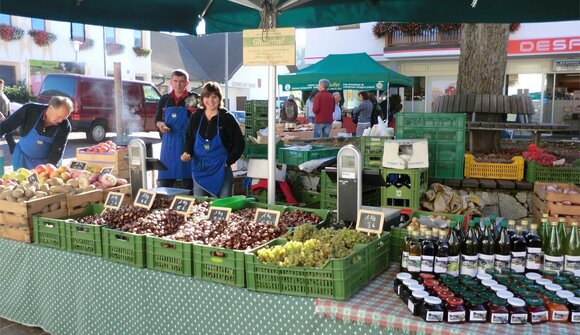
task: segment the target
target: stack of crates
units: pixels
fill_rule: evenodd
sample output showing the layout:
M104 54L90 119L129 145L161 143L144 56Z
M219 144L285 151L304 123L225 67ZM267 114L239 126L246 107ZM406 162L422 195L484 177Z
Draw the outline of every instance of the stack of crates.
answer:
M383 168L381 172L387 186L381 187L381 206L386 207L405 208L418 209L420 206L420 200L422 195L428 188L428 168L414 169L401 169Z
M368 136L361 136L360 139L360 146L359 146L362 156L363 163L363 167L369 169L380 169L382 166L383 156L384 144L388 137Z
M398 113L396 116L396 135L397 139L427 139L429 150L429 177L443 179L463 179L465 146L465 138L466 116L464 113Z
M337 178L336 174L328 175L330 174L323 170L320 176L320 184L321 188L320 197L320 209L337 210ZM380 206L381 200L381 192L380 188L376 186L363 184L362 187L362 205L369 206Z
M268 126L268 102L265 100L250 100L245 103L245 132L246 144L243 156L247 158L254 158L263 159L267 158L267 144L256 144L249 139L250 136L257 137L257 131Z

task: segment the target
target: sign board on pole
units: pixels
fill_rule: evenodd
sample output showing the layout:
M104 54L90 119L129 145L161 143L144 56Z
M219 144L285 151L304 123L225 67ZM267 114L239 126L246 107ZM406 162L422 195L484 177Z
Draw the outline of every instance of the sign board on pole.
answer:
M278 28L265 30L260 29L248 30L243 30L243 65L257 66L268 65L295 65L296 49L295 28Z

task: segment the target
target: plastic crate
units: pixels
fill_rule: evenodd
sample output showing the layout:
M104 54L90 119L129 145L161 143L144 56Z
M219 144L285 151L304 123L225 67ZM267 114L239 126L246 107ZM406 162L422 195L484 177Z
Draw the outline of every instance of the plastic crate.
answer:
M322 170L320 174L320 183L321 195L326 195L330 194L335 195L336 200L337 188L337 175L335 174L329 175L326 171ZM363 183L362 188L363 193L370 190L375 190L379 188L378 186L366 184ZM381 163L382 165L382 160Z
M418 190L425 190L429 187L428 180L428 168L414 169L401 169L383 168L380 173L388 185L394 185L396 181L400 178L405 178L402 180L410 182L410 188L406 186L402 186L400 189L415 191ZM387 186L388 189L392 186Z
M441 160L430 162L429 171L429 178L450 179L454 179L458 180L463 179L464 171L464 163L463 159L461 160L441 161Z
M387 137L369 136L361 136L360 139L360 149L362 156L363 162L363 166L366 168L374 169L382 167L383 152L384 148L384 143L387 139Z
M410 127L419 128L429 128L452 129L465 129L466 123L466 114L462 113L412 113L404 112L395 114L396 122L397 138L399 138L399 131Z
M368 279L370 280L374 278L380 274L388 268L390 264L390 260L389 256L390 252L390 232L384 232L381 237L376 239L368 244Z
M90 205L81 212L74 215L62 218L65 229L66 237L66 249L72 252L102 257L103 253L102 248L102 226L78 222L74 221L75 218L103 213L102 212L105 206L97 204Z
M280 149L280 154L277 160L279 163L286 164L292 166L297 166L303 163L311 160L327 158L336 157L338 152L340 148L331 147L323 146L312 146L311 150L300 150L300 148L294 147L285 147Z
M327 298L345 301L368 283L368 245L357 245L353 254L341 259L332 259L323 268L314 268L296 267L290 268L262 263L253 252L245 254L247 288L251 290L261 292L284 294L307 297ZM267 244L271 246L286 244L286 239L277 239Z
M368 191L363 191L362 196L362 205L369 206L381 206L381 193L380 188L376 188ZM328 210L337 210L337 193L333 193L321 194L320 208Z
M244 151L242 155L247 158L262 159L268 159L268 144L256 144L248 140L246 140ZM284 144L283 142L279 142L276 146L276 154L278 155L279 148L283 148Z
M146 266L146 235L141 235L125 232L104 227L102 228L103 242L103 257L111 261L142 268Z
M437 161L463 161L465 154L465 146L459 143L455 142L443 141L437 142L429 142L428 146L429 154L429 158L430 164Z
M193 243L171 240L166 239L154 236L146 236L146 243L147 268L159 271L171 273L184 276L193 276Z
M422 195L426 190L410 190L404 187L398 189L393 186L389 187L383 187L381 190L381 207L405 208L418 209L420 206L420 199Z
M580 184L580 159L574 162L575 167L544 167L533 161L526 161L526 180L529 182L552 182L569 183Z
M284 211L284 213L296 211L297 210L303 212L307 212L314 213L321 218L321 223L323 222L327 222L329 219L330 211L328 210L312 208L299 207L293 206L285 206Z
M66 249L66 239L65 232L62 220L47 218L35 215L33 218L33 225L34 243L42 246L54 248L59 249Z
M245 287L245 272L244 251L239 251L202 245L193 244L193 254L194 276L195 278L229 285L239 287Z
M525 166L523 157L519 156L512 157L513 163L509 164L493 163L479 163L475 161L475 157L471 154L465 154L465 167L464 171L465 177L470 178L493 179L516 180L521 181L524 177L524 166Z

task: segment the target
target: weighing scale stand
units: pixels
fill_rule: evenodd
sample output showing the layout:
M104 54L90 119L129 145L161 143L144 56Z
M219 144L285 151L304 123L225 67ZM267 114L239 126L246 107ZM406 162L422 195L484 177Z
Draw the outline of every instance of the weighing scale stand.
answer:
M347 222L356 222L358 213L362 206L362 157L360 151L354 146L349 144L340 149L337 156L337 220Z
M158 159L147 157L147 152L146 145L142 139L134 139L128 144L129 166L131 188L132 196L135 196L141 188L146 189L150 188L147 182L147 170L167 170L167 167Z

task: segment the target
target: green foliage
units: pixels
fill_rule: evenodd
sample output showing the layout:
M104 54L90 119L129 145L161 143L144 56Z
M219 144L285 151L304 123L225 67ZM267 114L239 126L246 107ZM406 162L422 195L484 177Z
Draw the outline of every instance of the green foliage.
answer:
M5 86L4 88L4 92L8 98L11 102L16 102L24 104L33 101L32 97L27 89L23 86Z

